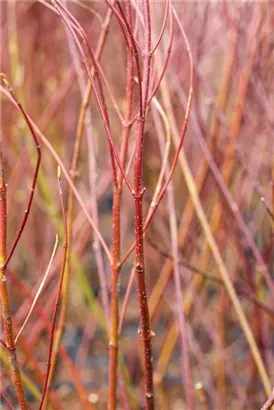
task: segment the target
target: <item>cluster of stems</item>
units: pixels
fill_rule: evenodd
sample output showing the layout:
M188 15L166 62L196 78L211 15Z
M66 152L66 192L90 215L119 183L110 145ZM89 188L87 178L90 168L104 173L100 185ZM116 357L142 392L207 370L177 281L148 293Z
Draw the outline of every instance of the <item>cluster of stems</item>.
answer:
M102 401L108 410L123 408L170 409L173 393L165 392L165 377L180 348L179 370L182 398L187 409L226 408L232 395L238 408L258 402L257 394L265 403L260 410L270 410L274 403L270 374L273 358L270 349L274 312L274 286L269 267L273 261L274 183L268 191L266 172L274 178L274 166L268 156L268 141L274 125L269 101L272 46L271 42L273 11L265 1L250 6L246 0L230 8L225 2L216 9L209 3L181 4L167 0L160 5L152 0L104 0L93 5L85 1L39 0L30 2L1 2L8 18L3 24L3 42L0 91L4 107L15 108L1 129L0 152L0 299L3 330L0 336L0 358L10 373L4 373L0 399L10 410L17 401L21 409L28 409L26 390L34 397L40 410L61 410L67 406L55 386L64 365L74 385L80 409L98 409ZM108 361L99 369L108 373L108 384L93 392L87 387L97 369L83 365L93 354L91 340L97 334ZM134 283L134 317L137 337L132 337L129 355L124 349L123 329ZM69 322L83 331L75 360L68 353L63 336ZM46 255L54 225L56 241L44 277L31 285ZM23 29L33 14L40 25L33 43L34 24L29 27L30 38L18 36L21 25L19 14L24 18ZM23 190L27 196L25 209L21 216L10 199ZM34 347L48 342L44 371ZM99 206L111 190L112 208L106 216ZM21 247L27 250L25 276L18 270ZM60 55L48 58L60 45L69 52L69 59ZM18 136L31 134L30 144L18 148ZM35 57L27 63L28 40L32 45ZM33 170L29 192L27 184L28 161ZM48 224L45 235L36 232L36 220L43 227ZM8 375L14 388L11 405L11 390L5 390ZM42 60L44 69L38 81L36 66ZM164 329L154 346L153 338L159 329ZM238 348L243 360L232 360ZM47 37L57 40L48 50ZM186 146L184 142L189 123L191 128ZM34 201L36 209L30 222L29 217ZM98 276L98 292L96 296L94 276ZM220 58L225 62L223 68L214 62ZM38 118L40 97L43 114ZM59 113L65 113L65 121L59 121ZM190 43L183 27L192 34ZM13 291L20 293L19 302L13 296ZM29 65L34 76L29 83ZM83 187L88 179L88 195ZM141 369L135 367L136 356ZM61 202L55 201L56 190ZM44 160L41 168L41 149Z
M119 298L119 276L123 265L134 249L135 259L133 269L138 294L140 325L139 332L143 346L143 351L145 390L144 398L146 410L153 410L155 406L153 374L152 346L151 339L154 334L151 327L146 279L144 237L151 221L168 188L177 165L187 128L193 91L193 65L190 47L183 29L169 0L165 4L164 20L157 40L152 36L151 7L149 0L142 0L142 14L130 0L126 0L124 6L118 1L105 0L108 8L102 28L102 33L95 53L90 45L87 33L71 12L67 4L58 0L52 0L50 4L41 0L48 8L59 15L65 25L74 60L76 76L80 84L84 77L77 64L82 61L88 80L86 88L82 88L82 102L69 174L62 161L42 132L27 114L15 97L10 87L0 87L2 91L23 115L35 143L38 155L30 194L26 211L10 252L6 255L6 187L2 154L0 166L0 235L1 299L5 336L4 344L9 355L13 381L21 409L28 409L16 355L6 276L6 267L17 246L28 218L35 190L41 158L41 154L37 136L51 152L59 166L58 179L63 225L64 246L60 273L51 325L49 329L49 346L46 372L41 395L39 409L47 409L51 400L50 389L54 379L58 354L65 354L61 342L66 320L69 292L72 246L72 228L74 213L74 199L78 202L92 228L96 243L96 257L99 273L102 303L108 327L109 349L108 410L114 410L118 408L117 386L120 375L119 370L119 336L123 315L120 319ZM145 192L144 179L144 153L147 116L153 102L166 119L160 104L156 102L155 96L161 85L170 58L173 35L174 15L178 21L179 27L186 46L190 63L190 83L184 122L170 167L168 167L169 142L153 199L146 218L143 209L143 201ZM109 147L113 186L112 229L112 250L109 249L98 227L98 215L96 207L96 183L91 188L93 197L91 217L76 187L76 177L84 128L89 135L90 116L88 111L91 95L95 97L104 127ZM126 51L126 75L125 112L122 114L113 96L100 62L110 22L115 17L122 33ZM122 259L121 254L121 221L122 199L124 185L128 188L132 197L132 205L135 231L135 241ZM156 74L153 57L161 42L169 19L170 31L168 51L157 80L153 81ZM120 150L116 148L105 95L105 88L120 119L122 128ZM67 207L65 207L60 183L61 171L69 186ZM104 251L111 266L111 287L106 282L102 250ZM84 393L80 395L83 408L93 408ZM142 29L143 46L138 42L136 33L138 24ZM129 154L131 131L135 127L132 157ZM90 151L90 161L94 171L95 153L91 146ZM128 169L133 161L133 183L130 182ZM138 112L134 113L134 93L136 87ZM60 303L62 309L58 320L57 316ZM186 386L189 385L189 376L186 376ZM108 287L110 287L110 302L108 298ZM179 292L180 281L176 283ZM179 304L182 299L178 296Z

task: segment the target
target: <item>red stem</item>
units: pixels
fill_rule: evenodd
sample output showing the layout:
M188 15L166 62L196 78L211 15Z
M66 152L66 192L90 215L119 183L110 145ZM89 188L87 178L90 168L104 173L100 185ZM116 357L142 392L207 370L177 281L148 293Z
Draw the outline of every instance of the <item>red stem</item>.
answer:
M111 312L110 321L109 354L109 375L108 398L108 410L115 410L117 405L117 372L119 344L118 331L119 307L119 294L117 290L118 278L119 280L120 262L121 234L121 199L123 187L122 173L118 172L118 187L114 186L113 195L112 220L113 222L113 238L112 243L113 253L111 283ZM128 144L130 128L130 122L132 111L133 87L133 47L128 47L127 52L127 69L126 92L126 108L124 126L123 124L121 151L121 162L124 168L125 167L128 151ZM132 23L131 18L131 8L130 1L126 0L126 11L130 27Z
M7 405L9 409L10 410L14 410L14 406L13 408L12 406L9 402L7 398L5 396L3 392L1 390L0 395L3 399Z
M140 333L143 343L145 371L145 394L146 410L154 410L153 371L151 338L153 334L150 327L150 322L146 284L145 279L144 249L143 226L143 195L145 190L143 186L143 166L144 136L145 118L149 87L151 64L151 27L149 3L148 0L144 0L143 4L145 28L145 43L144 62L142 87L143 95L143 111L140 111L137 120L137 131L135 155L134 176L134 187L133 198L134 202L135 234L136 241L135 250L135 272L139 302L140 314Z
M14 252L22 234L28 218L30 211L33 199L35 189L41 160L41 151L39 143L33 128L21 104L17 100L10 87L8 86L11 95L14 101L21 113L22 113L30 131L36 147L37 153L37 160L30 193L28 201L26 210L25 211L24 216L16 236L6 259L3 269L7 269L6 268Z
M96 226L87 209L78 191L72 181L67 170L59 156L54 149L50 143L42 133L40 130L30 117L31 116L27 116L32 126L35 130L37 134L42 141L50 152L60 167L64 175L64 176L73 192L74 196L75 196L87 219L92 228L98 237L105 252L110 262L111 260L111 255L109 250L100 232ZM3 92L16 106L16 104L10 94L0 85L0 91Z
M149 105L152 99L157 92L167 68L169 61L170 58L173 41L174 28L173 21L173 16L170 8L169 12L170 14L170 35L169 42L167 50L167 54L165 59L162 71L154 87L148 100L147 105Z
M157 39L156 43L151 52L151 54L155 54L154 53L158 47L161 40L163 36L165 30L168 14L168 9L170 12L170 0L166 0L166 2L164 18L162 26L158 39Z

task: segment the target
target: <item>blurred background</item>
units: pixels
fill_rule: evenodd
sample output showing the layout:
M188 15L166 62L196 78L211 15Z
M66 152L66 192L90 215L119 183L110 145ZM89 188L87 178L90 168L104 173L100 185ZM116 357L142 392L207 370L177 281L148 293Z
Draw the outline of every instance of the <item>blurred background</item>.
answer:
M274 199L273 128L273 80L274 14L271 2L201 2L193 0L188 2L175 1L173 5L184 28L192 51L194 67L194 92L187 133L172 182L149 227L145 240L146 277L152 328L156 336L152 339L156 404L158 410L188 409L184 385L183 353L188 353L196 409L258 410L267 398L266 380L262 380L223 276L229 278L256 342L269 383L274 381L273 216ZM73 39L51 3L46 1L1 1L1 72L5 73L19 101L59 156L67 170L71 170L83 93L88 83L88 78ZM49 264L57 232L60 240L46 282L35 308L18 341L18 356L31 409L38 409L47 363L49 332L62 263L64 232L57 181L57 161L41 141L42 160L30 215L22 236L8 267L8 280L15 335L22 325ZM79 203L74 201L68 307L62 344L51 388L55 395L48 408L82 410L79 389L97 409L106 409L108 377L108 322L103 309L98 269L104 270L109 296L111 283L111 267L101 248L103 267L98 267L98 243ZM170 138L169 167L176 151L176 133L181 130L186 110L190 77L188 52L177 22L168 16L162 38L152 58L152 84L156 84L171 50L166 72L154 99L148 109L145 132L144 177L144 215L148 213L162 166L164 151ZM107 139L96 101L92 93L88 108L84 132L81 140L78 163L73 176L81 197L89 212L98 212L98 226L108 246L112 247L112 173ZM69 1L64 3L85 29L91 47L96 50L103 30L107 27L100 63L111 90L113 99L104 87L112 134L118 150L121 146L121 123L115 104L124 116L126 105L127 48L117 20L112 16L106 24L108 5L102 1ZM1 94L1 142L7 183L8 229L8 250L12 244L26 208L37 157L35 146L25 121L5 95ZM144 409L142 345L138 334L139 320L138 294L133 280L120 333L119 409ZM121 208L121 258L134 242L134 212L131 194L124 186ZM166 2L151 1L152 37L155 45L165 18ZM16 400L3 347L1 350L1 390L16 409ZM120 273L120 304L122 308L131 275L134 258L133 254L125 260ZM144 45L141 2L131 2L132 16L138 42ZM134 153L135 129L134 123L130 132L128 156L129 180L133 180L133 166L130 159ZM178 309L184 313L186 335L182 338L178 322ZM175 271L179 273L182 306L178 307ZM63 201L67 209L69 185L62 177ZM133 96L133 117L139 107L136 81ZM162 107L164 118L157 106L157 102ZM0 408L8 408L3 400Z

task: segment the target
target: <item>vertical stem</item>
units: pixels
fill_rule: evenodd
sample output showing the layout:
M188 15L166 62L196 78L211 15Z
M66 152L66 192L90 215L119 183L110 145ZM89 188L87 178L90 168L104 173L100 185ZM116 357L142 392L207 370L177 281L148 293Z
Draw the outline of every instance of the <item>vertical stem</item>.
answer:
M150 327L150 323L145 276L144 251L143 228L143 195L145 190L143 184L143 162L144 140L144 133L146 109L149 87L151 63L151 27L149 3L148 0L144 0L143 4L145 28L145 44L142 89L143 98L142 111L140 110L137 122L137 133L134 172L134 189L133 193L135 224L135 272L139 302L140 314L140 334L143 342L145 369L145 390L146 410L154 410L153 374L152 355L151 338L153 334Z
M140 190L142 181L140 177L140 171L138 165L138 161L137 161L135 172L135 180L134 185L136 190L134 194L135 229L136 244L135 265L135 273L137 284L140 312L140 332L143 343L145 366L146 409L154 409L153 382L152 349L151 344L151 338L153 334L150 329L150 323L145 277L144 253L143 234L143 218L142 201L144 189Z
M120 226L121 198L123 185L122 173L118 170L117 180L118 182L113 191L113 206L112 217L113 229L112 252L111 304L110 323L109 348L109 379L108 402L108 410L115 410L117 405L117 375L118 353L118 347L119 343L118 336L119 310L119 302L118 285L120 262L121 233ZM129 46L127 50L127 73L126 96L126 106L125 119L123 128L121 152L121 161L122 167L125 167L128 150L128 143L130 128L130 120L132 113L133 79L133 51L132 46ZM126 15L130 28L132 24L131 17L131 10L130 1L126 0Z
M146 386L146 397L149 398L147 393L153 394L152 375L151 346L150 340L152 335L150 328L149 310L148 309L147 296L145 280L144 252L143 235L143 213L142 206L143 190L140 190L140 180L138 170L138 166L135 172L135 186L137 189L134 198L135 222L136 247L135 266L135 272L136 276L139 300L141 317L141 327L140 332L144 344L145 364Z
M0 285L0 294L2 314L3 322L4 326L5 340L10 363L10 367L14 386L21 409L26 410L28 409L28 405L26 401L20 370L17 359L15 343L14 342L13 329L10 305L7 282L5 263L6 265L6 250L7 228L7 211L6 196L7 188L5 179L2 152L1 146L0 148Z
M118 318L119 300L119 296L117 291L120 256L120 192L118 186L115 185L113 195L113 203L112 218L113 228L112 232L113 236L112 245L113 248L112 253L112 271L111 300L110 323L109 348L109 378L108 401L108 410L115 410L117 402L117 370L118 348Z

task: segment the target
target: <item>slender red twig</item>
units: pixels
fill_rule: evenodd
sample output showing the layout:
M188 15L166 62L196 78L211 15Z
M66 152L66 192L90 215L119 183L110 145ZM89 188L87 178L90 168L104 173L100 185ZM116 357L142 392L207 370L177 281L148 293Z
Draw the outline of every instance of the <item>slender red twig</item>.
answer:
M33 128L38 136L42 141L50 152L60 167L64 176L73 192L89 223L96 234L97 235L108 258L111 262L111 254L107 245L100 232L96 226L87 209L83 201L79 192L74 185L64 164L59 156L56 151L51 144L43 134L38 127L30 117L28 114L27 116ZM16 104L10 94L0 85L0 91L3 92L16 106Z
M0 395L3 399L7 405L9 409L10 410L14 410L14 408L9 402L5 395L2 391L0 391Z
M28 201L27 207L22 221L8 256L6 256L6 186L4 176L2 153L1 151L1 219L3 219L1 226L2 233L1 238L1 279L2 283L1 290L1 301L3 313L5 335L6 337L6 344L10 361L12 376L17 397L21 407L21 409L28 409L28 406L25 395L21 377L20 369L17 361L16 348L14 340L12 320L10 310L10 305L6 280L6 268L16 248L25 226L28 218L32 203L37 179L41 158L41 153L39 144L33 128L22 106L16 98L5 75L1 73L1 78L4 84L7 88L9 92L9 96L22 114L30 131L36 146L38 156L35 169L31 190Z
M5 342L1 339L0 338L0 342L6 349L7 347L7 346Z
M40 165L41 161L41 151L39 143L31 123L22 106L15 96L8 82L6 77L1 73L1 77L4 83L7 87L14 102L17 106L20 111L23 115L28 127L30 131L36 147L37 153L37 159L33 178L32 183L31 190L26 208L23 219L19 228L17 234L5 261L4 268L6 268L14 252L22 234L28 218L30 211L33 199L36 184Z
M154 46L151 51L151 54L155 54L154 53L158 47L162 39L165 29L169 12L170 12L169 7L170 9L170 0L166 0L164 17L162 26L160 32L159 36Z
M157 92L159 88L169 63L170 58L172 49L173 39L174 30L173 19L173 15L171 9L170 0L168 0L170 20L170 32L169 41L168 45L167 52L163 66L162 72L161 73L152 90L148 100L147 105L149 105L152 99L155 95Z

